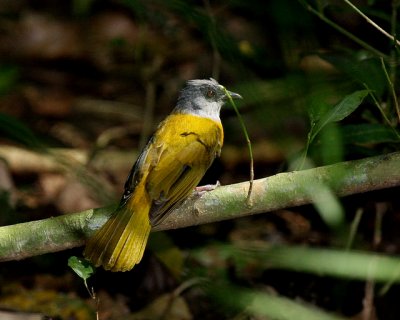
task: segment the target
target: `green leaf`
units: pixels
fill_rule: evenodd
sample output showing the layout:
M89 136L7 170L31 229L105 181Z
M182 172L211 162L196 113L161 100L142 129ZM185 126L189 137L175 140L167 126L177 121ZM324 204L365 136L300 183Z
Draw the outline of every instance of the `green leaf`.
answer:
M75 256L71 256L68 260L68 266L81 278L85 281L92 275L94 274L95 270L94 266L88 261L83 259L81 259Z
M71 256L68 260L68 265L84 282L84 284L90 296L94 299L96 299L96 297L95 293L93 289L89 289L87 282L87 279L91 277L95 272L95 267L88 261L84 259L81 259L75 256Z
M315 124L312 128L310 136L309 143L311 143L317 134L327 125L331 123L341 121L357 109L357 108L368 94L370 92L367 90L360 90L352 93L353 94L348 95L334 107L329 111L322 116L320 118Z
M312 127L321 120L320 119L330 110L331 106L328 102L332 97L338 95L334 92L333 92L331 87L324 84L320 85L314 86L312 94L308 97L306 102L307 106L308 115L310 119L310 123Z

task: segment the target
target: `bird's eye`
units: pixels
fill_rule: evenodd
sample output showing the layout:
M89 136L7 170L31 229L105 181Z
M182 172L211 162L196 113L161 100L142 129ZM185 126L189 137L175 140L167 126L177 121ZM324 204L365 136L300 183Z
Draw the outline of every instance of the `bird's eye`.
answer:
M210 88L207 92L207 97L211 98L215 96L215 91L211 89Z

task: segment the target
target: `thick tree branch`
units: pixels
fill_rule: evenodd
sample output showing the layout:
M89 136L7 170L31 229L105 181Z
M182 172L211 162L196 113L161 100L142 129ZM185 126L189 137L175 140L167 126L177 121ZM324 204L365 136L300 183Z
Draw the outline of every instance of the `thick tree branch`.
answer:
M190 198L164 221L153 230L155 231L179 228L240 217L310 203L318 199L319 192L323 189L329 188L336 196L343 196L391 187L400 186L400 152L387 155L369 158L301 171L283 173L267 178L254 181L251 207L246 205L248 182L219 187L215 190L204 195L200 198ZM17 260L36 255L59 251L78 246L83 245L84 239L105 222L113 208L101 208L47 219L8 226L0 227L0 261Z

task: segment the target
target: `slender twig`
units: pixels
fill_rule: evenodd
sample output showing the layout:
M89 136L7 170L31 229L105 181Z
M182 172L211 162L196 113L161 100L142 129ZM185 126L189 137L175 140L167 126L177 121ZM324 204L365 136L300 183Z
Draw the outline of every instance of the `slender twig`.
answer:
M374 304L375 290L375 281L370 278L366 280L365 289L365 295L363 301L363 309L362 314L363 320L375 319L375 308ZM382 222L383 216L387 209L386 203L376 203L376 211L374 229L373 241L372 246L376 251L381 243L382 237Z
M311 142L311 134L313 130L315 123L313 122L312 121L310 130L307 136L307 142L305 147L303 151L301 156L301 160L297 168L297 170L302 170L304 166L307 156L308 152Z
M307 1L302 0L298 0L306 9L315 15L323 21L332 27L364 48L377 56L383 56L387 61L390 57L384 53L376 49L362 40L352 34L329 19L324 15L320 12L314 9L311 5L307 3Z
M379 111L381 112L382 116L395 135L400 139L400 135L397 131L393 126L389 119L387 117L385 113L377 99L374 94L372 90L371 91L366 83L363 83L364 87L369 90L369 94Z
M394 103L398 118L398 122L400 123L400 110L399 106L395 89L390 77L386 68L385 62L384 61L382 57L380 58L381 62L382 68L386 77L388 83L390 88Z
M400 45L400 41L396 40L395 37L386 31L371 19L367 16L353 4L348 0L342 0L361 16L370 24L380 32L387 37L393 41L398 45Z
M396 80L397 71L397 67L396 62L397 58L400 53L399 47L400 46L396 45L392 49L390 53L391 60L390 58L389 63L390 71L390 75L391 79L394 84ZM397 41L397 11L400 4L399 0L392 0L392 5L391 26L391 33L394 37L396 40L395 45Z
M251 199L251 195L253 187L254 175L254 162L252 148L251 142L244 122L242 117L237 108L236 105L233 100L228 91L224 87L225 93L228 97L230 102L236 113L243 132L246 140L249 152L250 162L250 172L249 187L247 196L246 201L246 202L250 207L252 204Z
M221 56L218 50L217 43L215 38L216 30L216 21L212 10L211 5L209 0L203 0L204 5L208 16L210 20L208 28L208 36L209 36L212 48L213 59L212 60L212 76L213 78L218 80L219 78L221 63Z
M363 210L364 209L360 208L356 210L356 213L354 218L352 222L350 227L350 231L348 239L346 245L346 250L350 250L353 244L355 236L361 220L363 214Z

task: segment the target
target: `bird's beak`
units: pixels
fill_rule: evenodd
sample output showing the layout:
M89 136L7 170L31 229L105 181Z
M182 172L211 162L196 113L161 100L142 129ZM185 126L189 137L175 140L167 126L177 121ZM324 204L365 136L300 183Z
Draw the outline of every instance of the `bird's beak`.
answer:
M229 97L230 95L232 99L243 99L241 95L240 94L229 91L227 91L229 95ZM227 95L226 98L228 98Z

